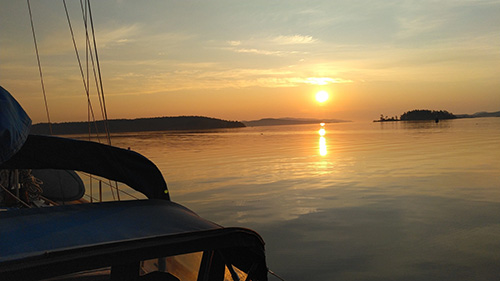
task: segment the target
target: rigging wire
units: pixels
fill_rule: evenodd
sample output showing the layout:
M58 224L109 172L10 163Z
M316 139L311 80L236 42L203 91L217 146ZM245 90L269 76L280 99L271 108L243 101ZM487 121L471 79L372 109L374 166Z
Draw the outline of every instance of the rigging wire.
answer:
M63 2L69 27L73 43L74 48L78 63L82 80L84 85L84 89L87 97L87 101L89 110L89 115L91 115L93 120L97 135L97 139L99 140L98 130L97 125L95 122L95 117L90 97L90 93L88 85L85 80L85 75L83 71L83 69L76 42L69 14L65 0L63 0ZM89 122L90 124L90 119ZM90 132L90 127L89 130Z
M27 2L29 13L34 43L35 50L36 54L40 78L42 91L44 99L45 106L48 123L50 135L54 134L53 133L48 106L46 95L46 94L43 77L42 70L38 48L35 31L32 13L30 2L30 0L27 0Z
M94 25L93 20L92 11L91 7L90 0L87 1L88 5L88 8L91 28L94 47L95 57L99 79L98 78L99 83L98 92L99 95L99 89L100 87L100 97L102 96L103 97L99 99L101 105L101 109L103 116L103 120L105 129L108 139L109 145L111 145L110 131L109 131L107 111L105 100L104 90L102 81L102 77L101 72L99 60L95 35ZM94 77L95 75L95 70L94 72ZM102 98L102 103L101 101Z
M108 145L111 145L111 140L108 121L101 70L98 56L96 39L91 8L90 0L85 0L86 5L80 0L80 5L82 10L83 20L85 30L86 44L86 76L84 72L77 45L66 2L67 1L63 0L63 3L70 32L84 87L87 98L88 107L89 141L92 135L91 128L91 122L95 127L97 141L100 142L99 132L90 96L89 54L98 97L100 105L104 128ZM53 134L45 88L41 63L39 53L30 0L26 0L29 12L30 20L38 66L41 85L50 134ZM114 185L110 179L109 184L114 201L115 199L114 188L119 201L120 199L118 183L115 180ZM90 40L88 29L88 21L90 23L92 34L92 40ZM92 191L92 175L90 175L90 187ZM95 53L95 61L92 49L92 47ZM125 192L126 195L133 196ZM92 202L92 195L90 195L91 200Z
M92 64L92 70L100 106L104 128L108 145L111 145L111 139L104 92L102 77L97 49L97 45L91 7L90 0L85 0L85 6L82 0L80 0L80 5L82 12L86 41L86 75L84 72L73 29L67 5L66 0L62 0L72 39L73 45L77 60L87 100L88 107L89 141L92 135L91 122L94 125L96 134L97 141L101 142L98 128L90 95L90 82L89 65ZM53 134L45 88L36 36L30 0L27 0L28 7L34 43L37 59L42 90L44 98L45 106L48 122L50 134ZM110 186L113 199L115 199L115 189L119 201L120 199L118 183L110 180L108 185ZM91 34L90 38L89 31L88 22L90 22ZM92 183L92 177L90 174L90 179ZM125 195L130 195L126 191ZM90 195L91 199L92 202L92 195Z
M86 0L86 5L84 5L82 0L80 0L80 6L82 14L84 27L85 31L87 64L87 82L89 86L90 84L88 80L90 76L88 72L89 62L88 56L90 55L90 61L92 65L93 74L100 106L102 118L102 123L103 123L108 145L111 145L111 140L108 122L107 112L105 103L104 90L102 82L102 78L97 50L97 46L93 24L93 19L91 10L90 1ZM92 41L90 38L88 28L88 22L90 22L91 31L92 35ZM97 122L94 119L93 122ZM94 57L94 52L95 54L95 60Z
M94 63L94 59L92 51L90 51L90 55L91 59L93 72L100 104L102 119L107 140L109 145L111 145L111 139L108 121L107 108L105 102L104 87L103 89L102 77L99 59L94 26L91 5L90 0L86 0L87 4L85 8L85 17L90 20L91 33L92 35L93 49L95 53L95 65ZM90 40L88 34L88 29L87 22L85 19L84 22L86 33L86 40L89 50L93 50L90 44ZM112 185L112 181L110 179L109 184L111 188L113 186L116 190L116 195L119 202L120 200L120 195L117 181L114 182L114 186ZM115 195L112 188L110 189L115 200ZM98 78L97 79L96 72L97 67ZM82 0L80 0L80 4L82 5Z
M284 279L274 272L272 270L268 269L268 272L275 277L281 280L282 281L287 281Z
M73 44L86 94L88 103L89 141L92 135L91 130L91 123L93 123L95 128L97 141L100 142L99 131L90 96L90 86L89 59L92 64L92 68L100 105L107 142L108 145L111 145L111 139L109 130L107 113L105 104L104 95L100 65L98 58L97 47L91 10L90 1L86 1L86 5L80 0L80 4L85 32L86 44L86 75L85 75L76 42L67 6L65 0L63 0L64 7L69 27L71 33ZM90 23L91 23L94 52L95 52L95 63L92 50L92 46L88 30L88 23L90 17ZM119 184L115 183L118 200L120 200L118 185ZM115 198L115 194L113 188L110 189L114 200ZM110 182L109 186L112 186L111 181ZM97 75L96 72L96 67L97 69ZM99 79L97 76L98 73Z
M96 73L96 64L94 60L88 29L89 14L90 6L88 5L84 5L82 0L80 0L80 6L85 33L85 49L86 81L88 89L90 89L89 58L90 56L90 61L92 64L92 70L93 74L100 106L103 120L104 120L104 116L102 108L103 106L101 99L100 90L98 85L98 81ZM99 131L95 117L93 114L93 108L91 104L89 104L88 118L89 130L89 140L91 140L92 133L90 124L93 123L95 127L96 132L96 136L99 142L101 142L99 136ZM108 123L104 122L107 144L111 146L111 140L109 132L106 125ZM116 200L114 190L110 187L111 194L114 200ZM109 180L109 187L113 186L111 180ZM91 182L93 177L94 176L89 175ZM99 186L101 189L101 181L99 181ZM92 109L92 119L90 112ZM97 61L97 65L99 68L99 64ZM99 200L101 200L101 196Z
M86 61L85 59L86 65L86 82L90 90L90 85L89 62L89 54L90 56L90 61L92 64L93 73L100 104L102 106L97 79L95 68L94 60L91 49L92 48L90 42L88 30L88 10L87 5L83 4L82 0L80 0L80 6L85 33L85 47ZM96 128L96 135L99 143L100 141L99 135L99 131L97 126L97 122L93 114L91 119L90 116L90 110L94 108L89 108L88 120L89 126L89 140L91 140L91 135L92 135L90 123L93 122ZM110 141L108 136L108 145ZM102 108L101 112L102 114Z

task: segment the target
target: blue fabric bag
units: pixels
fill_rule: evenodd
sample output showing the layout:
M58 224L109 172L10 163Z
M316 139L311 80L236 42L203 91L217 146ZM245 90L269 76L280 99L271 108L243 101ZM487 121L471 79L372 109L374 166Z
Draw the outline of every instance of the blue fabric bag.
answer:
M14 98L10 94L7 90L0 86L0 164L6 161L16 153L17 153L27 139L30 130L31 120L24 110Z

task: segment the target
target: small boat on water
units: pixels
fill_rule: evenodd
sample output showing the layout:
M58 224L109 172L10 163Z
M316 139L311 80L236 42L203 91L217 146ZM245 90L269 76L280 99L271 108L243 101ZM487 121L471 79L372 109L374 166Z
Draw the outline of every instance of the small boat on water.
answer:
M2 185L0 193L0 227L0 280L186 280L267 280L267 269L263 239L254 230L238 227L224 227L202 218L186 207L171 201L165 180L156 166L144 156L132 151L94 142L49 136L29 135L30 119L11 95L0 86L0 169L9 171L35 169L44 171L48 169L81 171L124 183L145 195L148 199L139 200L60 205L46 204L38 208L30 201L26 190L17 190L17 200L22 201L25 207L9 206L4 202L16 193L11 187Z

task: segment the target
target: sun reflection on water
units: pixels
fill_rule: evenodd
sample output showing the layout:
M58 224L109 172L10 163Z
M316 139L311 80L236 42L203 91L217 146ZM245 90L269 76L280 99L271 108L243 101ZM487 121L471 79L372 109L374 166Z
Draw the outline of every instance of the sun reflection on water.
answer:
M327 154L326 137L325 139L326 131L324 127L324 123L320 123L321 127L318 133L320 135L319 142L319 154L322 156L326 156Z
M319 139L319 152L321 156L326 156L327 154L327 150L326 141L325 137L321 136Z

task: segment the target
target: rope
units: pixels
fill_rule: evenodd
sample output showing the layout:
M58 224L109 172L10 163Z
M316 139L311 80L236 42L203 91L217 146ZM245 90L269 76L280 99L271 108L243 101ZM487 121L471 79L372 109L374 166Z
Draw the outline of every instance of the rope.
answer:
M31 208L31 206L19 198L11 192L5 187L1 184L0 183L0 188L1 188L6 192L13 198L17 201L24 205L25 207L30 208Z
M51 135L53 134L49 111L48 106L44 84L43 76L42 71L37 43L34 26L33 18L31 9L30 0L27 0L27 2L29 13L34 43L37 60L42 91L44 99L45 106L48 123L49 129L49 131Z
M19 173L19 182L22 190L23 189L24 190L26 198L27 203L35 202L35 201L39 200L41 195L43 192L42 188L40 186L43 182L35 177L31 174L31 170L26 170L22 169Z

